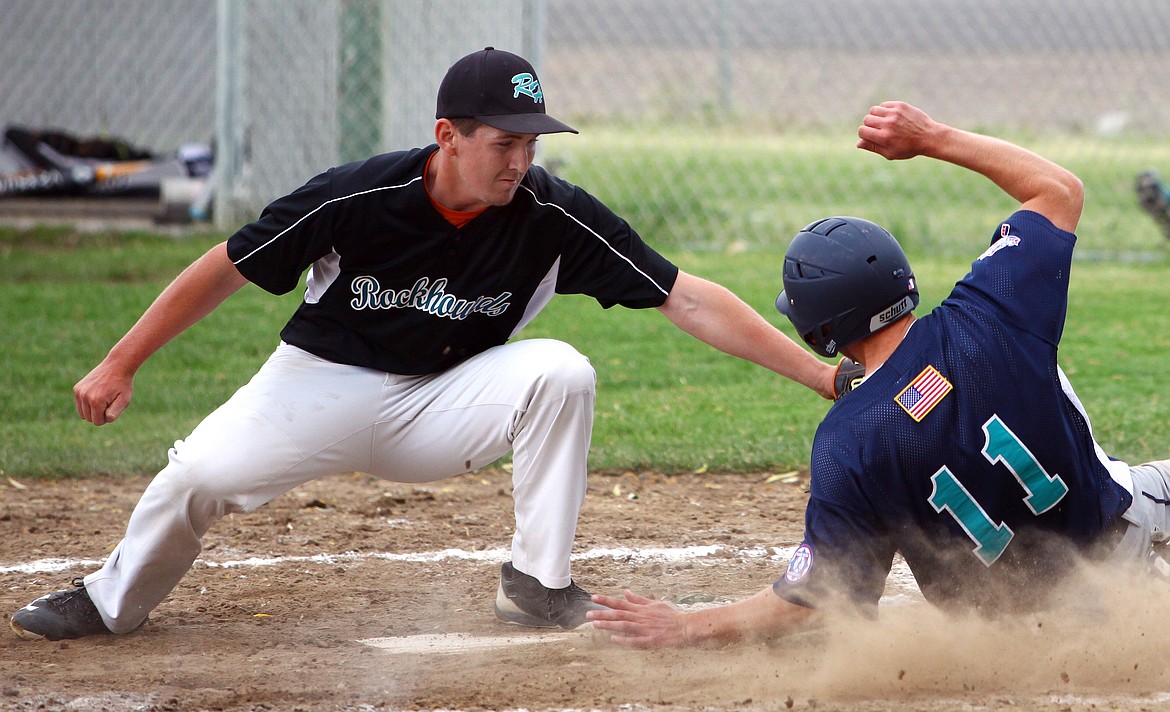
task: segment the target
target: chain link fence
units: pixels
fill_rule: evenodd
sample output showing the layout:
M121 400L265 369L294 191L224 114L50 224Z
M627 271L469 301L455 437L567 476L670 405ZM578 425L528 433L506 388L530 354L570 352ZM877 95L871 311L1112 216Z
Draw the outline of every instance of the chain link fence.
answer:
M119 137L161 153L198 140L215 146L217 222L224 230L252 217L270 200L333 164L431 141L435 90L447 66L464 53L489 44L524 54L538 66L551 113L582 129L582 135L545 137L538 160L609 202L652 242L697 250L777 245L818 214L868 209L903 173L850 153L855 127L869 105L892 97L913 102L943 121L1018 138L1075 168L1098 171L1085 214L1136 215L1132 225L1115 216L1092 228L1109 236L1102 250L1139 252L1163 248L1157 227L1137 211L1132 179L1144 168L1170 168L1163 138L1170 130L1170 3L1158 0L672 0L215 0L0 0L0 122ZM996 218L995 197L946 172L915 196L923 214L946 201L970 200ZM902 207L873 218L904 227L924 248L946 250L936 223Z
M955 224L977 232L990 228L1006 208L1000 195L961 171L936 171L933 182L915 176L929 167L893 165L852 148L861 118L871 105L890 98L911 101L945 122L1018 140L1090 177L1080 253L1162 258L1168 243L1136 203L1133 180L1146 168L1170 168L1170 81L1170 4L1156 0L851 0L729 0L695 1L550 0L544 80L552 110L582 124L581 137L547 139L546 155L564 175L587 185L652 237L695 248L735 249L746 244L783 248L797 229L818 216L851 212L880 220L913 246L937 253L970 254L970 246L945 234ZM630 170L629 153L654 170ZM918 194L893 201L900 189Z
M133 143L160 150L174 150L183 142L213 139L215 108L215 17L213 0L112 2L108 0L0 0L0 123L60 129L87 135L123 135Z

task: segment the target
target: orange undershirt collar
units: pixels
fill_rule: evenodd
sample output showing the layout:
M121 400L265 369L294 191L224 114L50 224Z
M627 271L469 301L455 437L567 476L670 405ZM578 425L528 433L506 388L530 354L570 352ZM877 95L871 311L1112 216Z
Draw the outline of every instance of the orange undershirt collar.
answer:
M460 228L479 215L486 210L486 207L477 210L465 211L454 210L447 207L438 202L433 196L424 178L424 185L428 199L441 216L454 226ZM431 154L424 169L424 176L429 172L429 166L437 151Z

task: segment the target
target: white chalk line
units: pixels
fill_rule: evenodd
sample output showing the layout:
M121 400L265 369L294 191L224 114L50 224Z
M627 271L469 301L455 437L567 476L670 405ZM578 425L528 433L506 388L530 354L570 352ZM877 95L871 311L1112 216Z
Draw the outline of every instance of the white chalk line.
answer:
M217 560L206 558L197 559L195 564L211 568L236 569L256 568L292 564L313 564L336 565L365 560L378 560L408 563L431 563L452 560L460 560L498 564L510 560L510 550L503 548L472 550L449 548L437 551L397 553L387 552L349 552L294 556L252 557ZM649 563L670 563L692 560L708 559L717 563L727 560L760 559L765 558L782 564L790 558L796 547L727 547L720 545L697 545L685 547L613 548L601 547L574 554L571 560L580 561L606 558L638 565ZM23 563L0 565L0 574L41 574L101 566L104 561L95 559L45 558ZM899 556L895 561L887 582L887 593L882 603L898 603L902 597L920 598L920 592L905 562Z
M365 560L379 560L408 563L431 563L452 560L462 560L486 563L501 563L510 560L510 550L503 548L472 550L450 548L429 552L348 552L293 556L252 557L219 560L200 558L194 563L209 568L256 568L289 564L316 564L333 565ZM715 557L715 561L727 559L756 559L765 558L779 562L788 561L796 547L727 547L720 545L698 545L685 547L613 548L601 547L574 554L571 560L580 561L606 558L638 565L648 563L669 563ZM45 558L23 563L0 565L0 575L13 573L30 574L52 573L74 569L100 567L104 561L97 559ZM917 591L906 563L899 558L895 561L889 581L896 589Z
M555 643L561 644L573 640L583 640L582 634L574 631L567 632L543 630L526 635L494 636L479 636L459 633L445 634L424 634L405 636L382 637L362 639L356 642L376 648L390 654L455 654L516 646Z
M510 560L510 549L501 548L472 550L450 548L436 551L404 553L378 552L349 552L295 556L251 557L239 559L197 559L196 564L209 568L246 569L292 564L312 564L337 565L367 560L413 563L431 563L452 560L497 564ZM676 562L707 559L713 563L751 559L776 560L779 567L790 558L796 547L726 547L719 544L686 547L614 548L599 547L572 555L574 561L609 559L635 564ZM560 634L543 632L535 635L475 636L464 634L435 634L365 639L357 642L394 654L447 654L520 645L562 642L580 637L579 633ZM100 566L104 562L94 559L47 558L24 563L0 565L0 574L42 574ZM922 599L921 594L906 564L899 558L895 563L887 583L887 591L882 600L882 605L898 605Z
M329 565L371 559L410 563L429 563L450 560L464 560L488 563L501 563L510 560L510 550L502 548L471 550L449 548L437 551L400 553L380 552L349 552L294 556L253 557L231 560L196 559L195 564L213 568L254 568L295 563L313 563ZM710 556L724 550L720 545L673 548L597 548L572 556L574 560L609 558L625 560L635 563L654 561L677 561ZM70 569L100 566L104 561L95 559L45 558L29 562L0 566L0 574L13 573L51 573ZM772 555L765 548L739 549L744 557L755 558ZM772 550L790 556L792 548Z

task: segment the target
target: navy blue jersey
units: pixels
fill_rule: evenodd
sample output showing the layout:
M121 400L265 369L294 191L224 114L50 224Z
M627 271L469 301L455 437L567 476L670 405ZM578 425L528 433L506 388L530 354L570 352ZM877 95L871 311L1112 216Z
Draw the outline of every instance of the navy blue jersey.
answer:
M264 289L281 295L292 290L311 266L304 301L282 330L282 340L328 360L406 375L434 373L507 340L525 326L556 293L589 294L606 307L618 304L634 309L661 306L677 278L677 268L645 244L628 224L587 193L533 165L508 205L490 207L459 229L442 217L427 197L423 179L426 163L438 146L391 153L331 169L266 208L260 218L228 238L228 255L243 275Z
M896 551L903 555L925 597L936 605L1029 609L1041 603L1037 592L1070 570L1076 554L1088 553L1132 502L1129 493L1112 479L1079 403L1056 363L1065 318L1074 235L1060 230L1039 214L1020 210L999 227L993 243L940 306L914 324L888 361L828 412L814 438L805 540L773 589L786 600L813 608L840 593L869 610L878 603Z

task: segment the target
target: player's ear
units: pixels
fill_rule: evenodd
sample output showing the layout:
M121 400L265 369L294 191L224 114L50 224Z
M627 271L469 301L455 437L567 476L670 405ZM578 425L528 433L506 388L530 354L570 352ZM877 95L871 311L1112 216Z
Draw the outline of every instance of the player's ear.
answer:
M435 133L436 141L439 146L445 153L452 154L455 149L455 139L458 134L458 130L450 120L445 118L441 118L436 121L435 128Z

